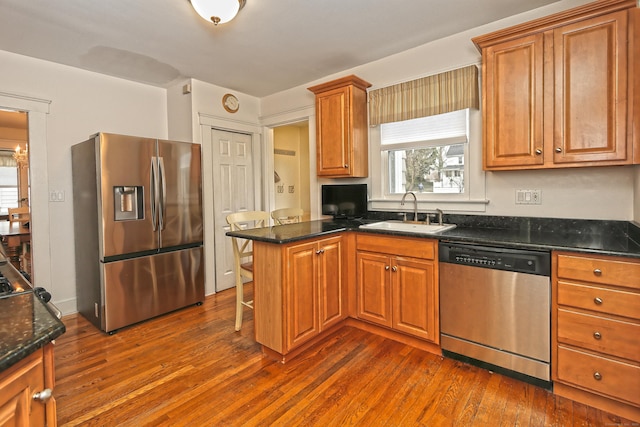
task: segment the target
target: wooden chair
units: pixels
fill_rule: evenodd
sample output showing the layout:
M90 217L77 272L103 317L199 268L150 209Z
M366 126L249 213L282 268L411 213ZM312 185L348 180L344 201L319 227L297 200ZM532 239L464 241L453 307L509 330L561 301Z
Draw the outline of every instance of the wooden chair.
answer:
M236 315L235 330L238 331L241 329L243 314L243 305L253 309L253 300L248 301L244 301L243 277L253 281L253 273L252 250L251 241L238 238L232 237L233 250L234 254L234 267L236 287ZM231 231L241 230L251 228L257 228L269 226L269 213L262 211L247 211L230 214L226 217Z
M17 222L23 223L30 220L30 207L18 207L16 208L8 208L8 215L10 223Z
M271 212L271 216L273 219L275 225L282 225L292 223L297 223L301 221L304 211L300 208L280 208L282 209L277 209Z

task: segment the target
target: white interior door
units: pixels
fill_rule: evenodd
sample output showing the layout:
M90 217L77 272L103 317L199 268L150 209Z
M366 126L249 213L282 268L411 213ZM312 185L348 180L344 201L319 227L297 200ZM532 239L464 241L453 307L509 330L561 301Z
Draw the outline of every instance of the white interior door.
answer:
M251 135L212 129L212 159L213 171L212 182L214 202L216 276L216 292L236 286L233 268L233 252L231 244L231 238L224 234L230 229L225 219L227 215L234 212L255 210L254 205L255 196L252 140Z

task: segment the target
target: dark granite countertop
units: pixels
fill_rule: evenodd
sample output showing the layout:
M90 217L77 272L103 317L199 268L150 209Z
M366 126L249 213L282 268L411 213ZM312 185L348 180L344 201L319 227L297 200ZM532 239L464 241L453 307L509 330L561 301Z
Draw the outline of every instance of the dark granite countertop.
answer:
M57 317L53 315L45 305L33 292L29 291L0 298L0 372L6 369L55 339L65 332L65 326Z
M280 244L298 241L344 231L433 238L443 241L457 242L542 250L564 250L597 254L640 258L640 227L631 222L621 221L562 219L544 218L461 215L445 215L444 222L458 225L454 229L436 234L424 234L372 229L360 229L360 225L388 219L397 219L397 213L371 212L367 220L322 220L230 232L226 235L245 238L263 242Z

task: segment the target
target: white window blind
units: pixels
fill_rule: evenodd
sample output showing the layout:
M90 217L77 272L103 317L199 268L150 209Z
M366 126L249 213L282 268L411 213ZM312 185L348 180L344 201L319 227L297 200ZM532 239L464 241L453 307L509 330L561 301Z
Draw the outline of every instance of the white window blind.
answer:
M396 150L433 146L451 145L468 142L468 109L447 113L398 122L385 123L380 125L381 142L380 147L381 151Z

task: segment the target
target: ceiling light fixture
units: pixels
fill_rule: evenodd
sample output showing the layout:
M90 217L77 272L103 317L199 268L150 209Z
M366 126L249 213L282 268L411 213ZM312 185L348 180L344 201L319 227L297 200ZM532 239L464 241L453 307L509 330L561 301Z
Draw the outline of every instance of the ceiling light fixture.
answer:
M225 23L231 21L244 6L247 0L190 0L191 3L196 12L204 19L209 22L212 22L216 25Z

